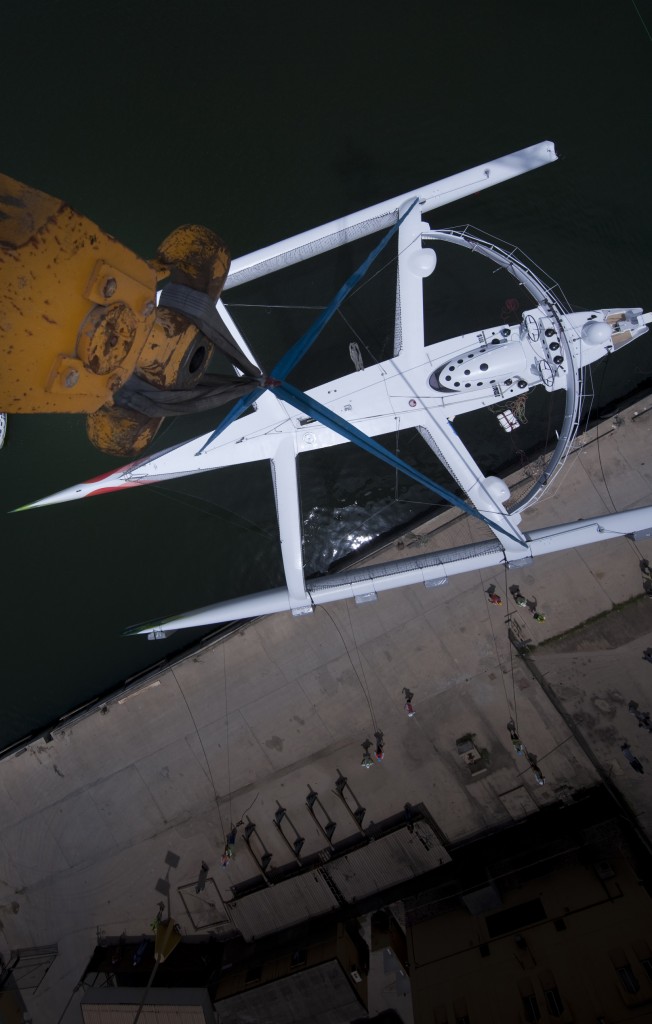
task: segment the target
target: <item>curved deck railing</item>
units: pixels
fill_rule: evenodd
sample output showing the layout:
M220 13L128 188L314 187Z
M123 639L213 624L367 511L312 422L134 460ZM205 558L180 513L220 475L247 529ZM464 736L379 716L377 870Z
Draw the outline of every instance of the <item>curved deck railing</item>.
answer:
M551 277L548 284L538 275L544 273L516 247L506 247L508 243L477 232L468 225L462 228L432 229L421 234L424 241L441 241L453 243L478 253L504 269L514 277L546 312L557 326L568 369L565 408L557 444L543 470L523 498L510 508L511 512L522 511L534 502L557 475L563 466L579 428L584 391L582 367L575 364L573 353L567 334L567 315L570 311L570 306L558 284ZM536 267L538 274L530 268Z

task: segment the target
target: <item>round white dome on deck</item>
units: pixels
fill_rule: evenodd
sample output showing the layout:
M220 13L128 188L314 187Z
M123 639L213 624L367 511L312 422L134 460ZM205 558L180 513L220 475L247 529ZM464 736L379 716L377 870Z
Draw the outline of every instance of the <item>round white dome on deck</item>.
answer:
M510 489L503 479L493 476L489 476L484 481L485 487L493 498L503 504L510 498Z
M594 320L590 320L583 325L581 333L582 339L586 344L594 346L609 344L611 340L612 330L610 325L604 321Z
M437 257L435 251L431 248L424 248L416 250L409 256L408 261L409 266L412 273L419 277L424 278L428 276L434 271L437 261Z

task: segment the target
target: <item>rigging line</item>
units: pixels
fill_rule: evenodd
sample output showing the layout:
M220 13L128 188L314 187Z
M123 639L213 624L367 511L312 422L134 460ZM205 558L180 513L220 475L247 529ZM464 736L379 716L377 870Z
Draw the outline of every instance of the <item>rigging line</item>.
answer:
M600 446L600 420L596 421L596 446L602 479L614 512L619 511L610 491L602 461ZM618 536L625 537L636 552L641 561L645 558L633 539L629 534L623 534L616 531L612 531L605 529L605 532ZM607 353L604 364L599 386L596 395L596 404L599 409L599 397L606 372L607 366L611 353ZM589 479L601 500L605 500L599 493L596 486L592 479L591 475L585 470ZM581 464L581 451L580 449L579 458Z
M616 537L624 538L629 540L634 547L641 558L643 558L643 556L636 544L631 538L630 534L619 531L613 530L603 526L600 528L600 532Z
M343 313L341 308L337 309L338 314L352 333L356 339L364 348L372 362L376 365L380 362L363 339Z
M517 711L514 698L514 711L510 706L505 677L498 650L497 641L491 618L491 610L487 606L486 613L492 637L497 666L501 674L501 679L507 706L510 717L514 719L516 728L518 724ZM472 540L471 525L470 521L467 517L466 524L469 534L469 539ZM484 581L481 568L478 571L484 593ZM511 643L510 645L510 654L511 652Z
M346 606L351 633L358 658L365 686L368 696L368 702L371 715L374 732L378 731L377 722L373 708L373 703L371 697L371 692L364 668L363 659L356 640L350 609L350 602L346 602Z
M395 431L395 454L398 460L400 456L399 437L399 431L400 421L399 417L395 417L395 422L396 426ZM395 470L395 488L394 501L398 500L399 492L399 471L397 466Z
M284 309L303 310L320 311L325 309L326 305L310 305L288 304L230 302L224 304L227 309L232 308L252 308L275 309Z
M248 395L242 396L233 406L218 426L195 454L197 456L201 455L205 448L231 424L236 421L243 412L256 403L257 399L265 393L266 387L257 387Z
M537 757L537 763L539 763L549 756L553 753L563 745L570 740L573 739L573 735L569 734L566 738L558 743L552 748L543 755L541 757Z
M549 445L552 426L553 402L553 396L550 394L550 399L547 404L547 418L544 451L548 449ZM524 398L527 399L527 395L531 392L527 392ZM549 459L545 462L547 467ZM557 446L555 444L555 451Z
M614 512L619 511L612 497L607 481L602 461L600 446L600 423L598 419L596 426L596 446L602 479ZM610 356L609 352L605 359L599 387L598 388L596 405L599 409L599 400L606 371Z
M370 699L362 683L362 681L351 656L350 652L343 635L336 621L331 614L326 605L315 606L311 595L311 601L313 608L320 607L327 614L339 635L352 667L369 708L372 724L372 728L376 729L373 712Z
M242 813L241 817L242 821L251 809L260 795L260 791L258 791L249 805L245 809Z
M448 504L444 502L436 503L434 501L425 501L412 498L396 498L392 503L395 501L411 505L421 505L427 508L443 512L449 508Z
M231 786L230 754L229 735L228 698L228 692L226 668L226 643L222 642L223 658L224 695L225 707L226 741L227 767L227 783L229 803L229 811L230 829L233 829L233 824Z
M399 257L421 236L417 234L400 250L393 256L388 259L375 273L370 276L365 277L365 280L361 281L357 288L354 289L349 297L351 298L359 292L384 271L394 263L398 262Z
M518 712L515 688L515 676L513 658L513 645L509 637L509 626L508 629L508 643L510 658L510 668L512 683L512 699L514 710L514 721L517 734L518 732ZM506 608L509 609L509 597L510 593L508 587L508 565L506 559L504 564L505 580L505 590Z
M272 369L271 374L248 394L239 399L228 413L213 431L195 455L199 456L222 432L256 401L258 397L267 391L273 381L277 387L296 366L311 347L344 300L348 297L356 285L367 273L371 266L388 244L419 200L415 197L403 214L398 217L396 222L339 289L329 304L313 322L309 328L284 354Z
M183 492L178 493L189 498L195 501L184 501L182 497L170 491L161 484L151 484L148 489L193 510L198 513L213 517L222 523L232 523L232 519L243 520L234 524L239 528L262 536L268 539L272 539L272 533L256 525L240 513L234 513L222 506L214 506L219 508L227 515L221 515L218 511L214 511L209 507L204 507L215 504L206 499Z
M507 707L510 718L513 718L517 729L518 723L518 716L514 698L514 704L513 711L510 703L505 678L505 674L503 670L500 656L498 650L497 641L491 618L491 613L488 607L486 611L492 637L497 666L501 674L501 678ZM483 589L484 590L484 581L481 570L478 570Z
M275 304L267 303L237 303L232 302L224 304L227 309L232 307L274 309L310 310L315 311L322 311L328 308L324 305ZM400 253L396 253L373 274L355 288L348 297L352 297L362 290L368 283L398 260ZM357 339L364 347L370 357L375 363L379 361L343 314L340 307L337 311ZM413 243L409 242L401 252L405 251Z
M389 501L388 504L378 507L363 519L361 523L360 530L365 530L373 520L379 517L387 514L394 504L405 504L410 507L421 505L430 510L433 515L439 514L447 510L450 507L445 503L434 504L431 502L419 501L415 499L405 498L394 498ZM399 525L397 529L404 530L408 529L413 524L415 516L413 516L411 520Z
M167 417L165 422L162 425L160 429L156 434L156 438L157 444L166 436L175 425L175 417Z
M604 377L604 371L597 392L595 386L593 365L589 363L586 368L588 377L587 387L585 391L585 398L588 398L586 417L585 418L586 423L583 432L587 433L590 428L590 419L594 403L599 397L599 393ZM590 385L590 391L587 389Z
M593 488L598 498L606 508L607 504L604 495L600 493L589 469L582 463L581 454L581 450L578 451L578 460L589 482ZM612 506L614 511L618 511L612 501Z
M484 522L494 532L500 532L524 548L528 544L496 522L488 521L484 513L435 482L403 461L398 459L386 448L328 407L284 381L277 381L275 387L276 394L300 411L316 419L323 425L358 445L362 449L373 454L391 466L398 466L401 471L432 491L445 498L450 504L463 509L467 513ZM495 515L509 517L508 513L501 513Z
M382 265L379 268L376 272L369 276L362 282L358 286L351 294L350 299L360 292L372 281L389 267L396 263L400 254L398 253L391 257Z
M640 562L646 561L645 557L630 534L624 534L625 538L629 541L630 545L633 547L639 558Z
M596 424L596 446L602 479L614 512L618 512L619 510L614 500L609 487L603 465L600 447L600 421L598 420ZM596 405L599 410L599 399L607 369L607 365L610 359L611 353L609 351L605 359L601 377L596 396ZM645 558L633 539L627 534L618 534L626 538L637 554L641 561ZM592 480L595 491L599 494ZM605 531L610 533L615 531ZM587 474L590 480L590 474Z
M177 685L179 691L185 703L189 714L194 726L206 763L208 773L204 772L211 783L220 821L220 827L225 836L224 827L216 788L209 760L194 716L184 692L173 668L171 665L169 669Z
M366 275L371 266L397 232L418 201L415 197L402 215L398 217L396 222L340 288L328 306L305 333L281 358L272 369L271 376L284 381L311 346L346 298L350 296L356 286Z
M538 754L535 759L535 765L540 765L542 761L553 753L570 740L574 738L572 734L570 734L539 758ZM528 771L532 770L533 765L530 761L529 767L518 773L518 777L525 775ZM523 746L528 759L530 755L525 744Z
M631 0L633 6L641 22L650 41L652 42L652 36L635 2L635 0Z

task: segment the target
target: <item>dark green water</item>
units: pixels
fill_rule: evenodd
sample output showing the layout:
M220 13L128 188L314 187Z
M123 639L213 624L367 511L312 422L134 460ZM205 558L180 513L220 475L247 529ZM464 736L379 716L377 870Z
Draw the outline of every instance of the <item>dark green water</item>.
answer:
M435 226L471 223L519 245L560 282L573 305L652 305L652 259L649 187L652 144L650 109L652 45L640 16L652 27L652 3L619 0L603 9L586 0L534 6L511 0L457 4L363 2L231 4L194 0L175 6L143 0L96 5L73 0L10 0L3 10L1 170L68 201L144 257L180 222L203 222L221 232L236 255L548 137L562 158L554 165L440 211ZM120 635L125 625L276 585L281 578L269 471L245 468L4 518L1 531L4 571L0 748L119 683L199 635L189 631L158 645ZM405 484L396 498L393 474L341 453L314 469L302 467L302 495L312 567L322 568L358 537L376 535L419 512L424 497ZM4 511L116 466L90 447L78 417L12 417L7 445L1 455ZM599 399L603 404L643 386L652 376L649 335L613 359ZM287 333L289 344L306 325L305 312L277 321L249 312L250 342L268 366ZM349 334L327 336L303 372L314 381L332 375L333 358L347 360ZM270 292L267 301L326 302L334 279L315 287L299 275L289 297ZM167 427L164 446L211 428L215 415ZM372 308L355 312L355 325L381 349L385 342ZM332 275L350 271L344 256Z

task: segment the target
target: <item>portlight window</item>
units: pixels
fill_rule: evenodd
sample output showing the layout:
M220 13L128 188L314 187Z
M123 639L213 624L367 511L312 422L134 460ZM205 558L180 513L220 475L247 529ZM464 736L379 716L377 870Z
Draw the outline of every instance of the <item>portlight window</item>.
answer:
M541 1019L541 1015L538 1002L536 997L533 993L522 997L525 1019L528 1022L536 1022Z
M640 985L629 964L628 964L615 968L620 981L626 991L631 994L637 993L640 989Z
M546 999L547 1009L551 1016L558 1017L564 1012L564 1006L559 991L555 986L544 990L544 994Z

